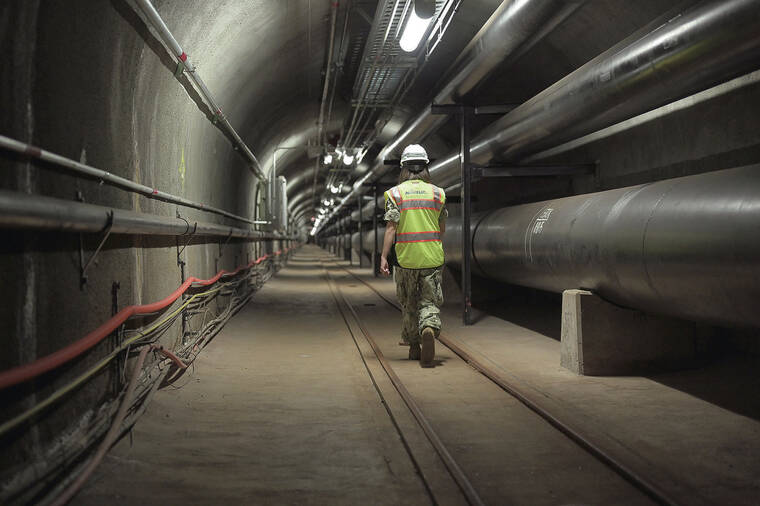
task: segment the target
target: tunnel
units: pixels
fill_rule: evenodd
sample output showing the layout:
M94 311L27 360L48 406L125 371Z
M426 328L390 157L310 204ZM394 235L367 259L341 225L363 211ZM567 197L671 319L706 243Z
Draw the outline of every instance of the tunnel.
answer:
M757 504L760 493L760 74L760 0L8 0L0 3L0 210L3 352L0 356L0 504L520 504ZM403 252L440 251L442 262L395 265L387 259ZM425 151L425 171L409 173L406 157L415 144ZM434 216L425 228L407 216Z

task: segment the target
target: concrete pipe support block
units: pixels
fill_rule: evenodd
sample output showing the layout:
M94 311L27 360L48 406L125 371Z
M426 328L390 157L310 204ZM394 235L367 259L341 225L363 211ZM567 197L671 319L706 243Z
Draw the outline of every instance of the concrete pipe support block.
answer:
M574 289L564 291L562 301L561 346L561 365L579 375L609 376L687 368L696 365L698 356L698 344L695 323L651 315L617 306L606 301L590 291Z

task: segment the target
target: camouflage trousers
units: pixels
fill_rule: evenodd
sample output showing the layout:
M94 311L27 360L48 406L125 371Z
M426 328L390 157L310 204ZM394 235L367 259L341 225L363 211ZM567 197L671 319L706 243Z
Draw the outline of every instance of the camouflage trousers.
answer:
M422 269L407 269L396 266L393 271L397 297L402 307L402 339L406 342L412 344L420 342L420 334L425 327L433 328L437 337L441 327L440 312L440 307L443 303L443 295L441 285L442 268Z

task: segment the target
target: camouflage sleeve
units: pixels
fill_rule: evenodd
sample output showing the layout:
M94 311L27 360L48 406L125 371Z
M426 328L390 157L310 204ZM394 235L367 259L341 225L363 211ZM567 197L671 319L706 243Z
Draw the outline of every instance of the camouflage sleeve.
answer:
M395 202L388 194L388 192L385 192L385 207L384 220L396 223L400 222L400 211L397 204Z
M448 211L445 203L444 203L439 216L439 223L445 223L445 222L448 217Z
M441 193L443 197L443 203L444 201L439 217L439 223L445 223L445 222L448 217L448 212L446 204L446 198L445 193L443 189L440 189Z

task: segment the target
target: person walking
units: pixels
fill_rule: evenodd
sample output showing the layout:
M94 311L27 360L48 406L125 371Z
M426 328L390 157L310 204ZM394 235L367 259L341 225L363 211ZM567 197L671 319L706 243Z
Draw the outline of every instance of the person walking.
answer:
M444 258L442 239L448 214L445 205L446 198L443 189L431 184L428 168L429 159L424 148L416 143L405 147L401 157L401 170L398 184L384 193L386 230L384 236L380 268L385 277L390 275L389 258L393 259L392 250L395 254L394 275L397 297L402 307L402 339L409 344L409 360L419 360L422 367L434 367L435 341L441 329L440 310L443 300L441 277Z

